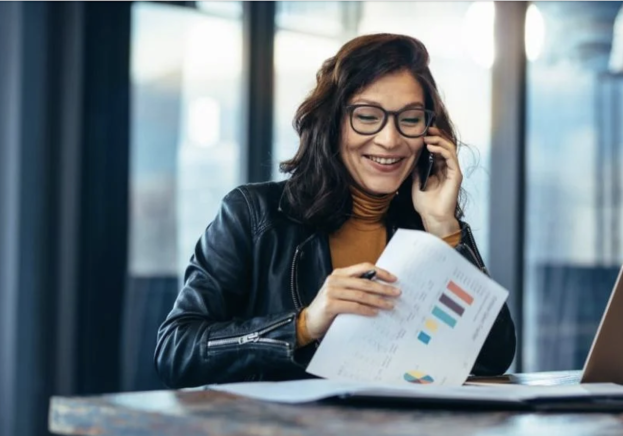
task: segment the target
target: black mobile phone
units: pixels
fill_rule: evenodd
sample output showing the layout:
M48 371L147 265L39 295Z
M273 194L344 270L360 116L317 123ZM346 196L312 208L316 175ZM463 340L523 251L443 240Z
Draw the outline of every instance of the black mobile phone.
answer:
M434 159L432 154L425 148L419 158L417 166L418 168L420 184L420 191L425 191L427 183L433 171L434 165Z

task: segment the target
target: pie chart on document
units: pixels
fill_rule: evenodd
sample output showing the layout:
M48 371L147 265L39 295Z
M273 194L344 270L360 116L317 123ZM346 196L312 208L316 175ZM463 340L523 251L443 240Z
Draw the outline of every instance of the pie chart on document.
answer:
M431 376L419 371L409 371L404 374L404 380L411 383L418 384L430 384L434 382L434 380Z

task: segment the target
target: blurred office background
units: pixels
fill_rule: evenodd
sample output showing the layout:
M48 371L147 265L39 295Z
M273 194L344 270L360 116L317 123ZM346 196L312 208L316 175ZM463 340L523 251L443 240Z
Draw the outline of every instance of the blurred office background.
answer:
M291 122L297 106L314 85L316 69L346 41L357 35L375 32L405 33L421 39L431 52L431 67L463 142L459 155L465 175L466 214L493 277L511 291L510 302L521 337L513 371L581 369L623 258L622 177L623 152L623 2L228 2L0 3L0 387L0 435L45 435L48 396L162 388L152 365L156 329L171 308L192 249L226 193L240 183L283 179L277 163L293 155L298 143Z

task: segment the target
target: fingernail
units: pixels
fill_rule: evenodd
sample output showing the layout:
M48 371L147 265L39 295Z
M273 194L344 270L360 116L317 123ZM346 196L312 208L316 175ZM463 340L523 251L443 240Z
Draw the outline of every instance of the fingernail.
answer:
M402 293L401 289L397 288L394 288L393 293L396 295L400 295Z

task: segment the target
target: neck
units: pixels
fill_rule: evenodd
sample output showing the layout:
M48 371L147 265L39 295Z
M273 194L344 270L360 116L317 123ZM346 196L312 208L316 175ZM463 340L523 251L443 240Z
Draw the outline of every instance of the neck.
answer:
M387 194L372 194L367 192L356 186L351 186L350 189L352 195L353 205L353 218L357 220L372 223L377 223L383 221L389 208L391 202L395 195L395 193Z

